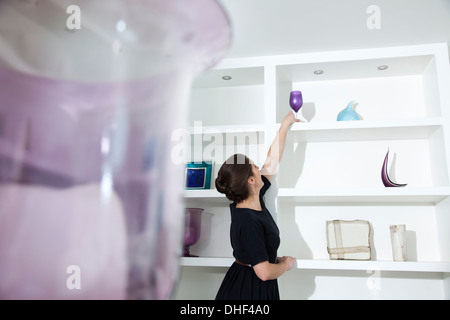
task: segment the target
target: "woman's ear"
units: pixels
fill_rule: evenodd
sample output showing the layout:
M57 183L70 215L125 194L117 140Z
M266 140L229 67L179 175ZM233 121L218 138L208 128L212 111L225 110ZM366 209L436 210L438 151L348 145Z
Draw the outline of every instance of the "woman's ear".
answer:
M252 176L248 178L248 182L250 185L254 185L256 181L254 177L255 176Z

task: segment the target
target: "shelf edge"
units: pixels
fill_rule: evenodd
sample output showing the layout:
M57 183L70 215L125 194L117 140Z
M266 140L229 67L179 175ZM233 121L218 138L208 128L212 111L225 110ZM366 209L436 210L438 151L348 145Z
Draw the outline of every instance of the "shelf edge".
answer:
M365 271L369 272L376 271L416 272L443 273L450 273L450 262L430 261L408 261L404 262L384 261L379 261L369 260L365 261L347 260L324 260L302 259L297 259L294 269L303 270L360 271ZM196 257L192 258L186 257L181 257L180 262L180 266L197 267L230 267L234 261L234 258Z

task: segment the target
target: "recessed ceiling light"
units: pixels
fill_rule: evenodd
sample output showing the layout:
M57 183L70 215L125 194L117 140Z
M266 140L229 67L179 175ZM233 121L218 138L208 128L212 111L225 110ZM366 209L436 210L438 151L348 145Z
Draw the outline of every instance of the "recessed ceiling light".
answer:
M317 71L316 69L313 73L317 75L320 75L324 73L324 71L319 69Z
M226 75L221 78L224 80L230 80L233 78L231 76L227 75Z
M388 69L388 66L386 65L380 65L377 69L382 71Z

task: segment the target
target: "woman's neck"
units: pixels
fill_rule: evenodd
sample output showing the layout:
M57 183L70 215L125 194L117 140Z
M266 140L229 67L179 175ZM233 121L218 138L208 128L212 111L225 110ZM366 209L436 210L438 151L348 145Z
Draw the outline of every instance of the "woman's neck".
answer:
M260 204L259 198L260 197L255 194L251 195L246 199L242 201L237 204L236 205L237 208L247 208L258 211L262 211L261 202Z

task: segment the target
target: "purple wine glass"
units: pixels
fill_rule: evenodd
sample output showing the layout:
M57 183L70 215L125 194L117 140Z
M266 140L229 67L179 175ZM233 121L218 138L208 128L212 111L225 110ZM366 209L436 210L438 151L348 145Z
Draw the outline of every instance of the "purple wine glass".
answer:
M290 94L290 98L289 100L290 106L294 111L296 114L296 116L298 111L299 111L303 104L303 99L301 91L291 91Z
M201 228L201 213L205 210L200 208L185 208L185 222L184 241L184 245L183 256L186 257L199 257L190 253L189 247L195 244L199 240Z

